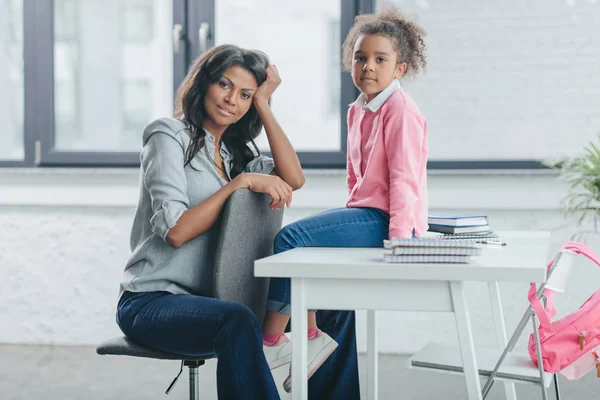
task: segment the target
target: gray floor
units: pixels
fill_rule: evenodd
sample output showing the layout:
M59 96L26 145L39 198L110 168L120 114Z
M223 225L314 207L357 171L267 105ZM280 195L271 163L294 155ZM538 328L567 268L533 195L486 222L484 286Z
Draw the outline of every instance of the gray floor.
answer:
M183 375L169 396L165 396L164 391L179 369L179 362L134 359L125 357L98 356L92 347L61 347L0 345L0 399L5 400L37 399L56 400L145 399L187 399L187 375ZM410 370L406 368L406 357L396 356L382 356L380 360L380 399L425 399L462 400L466 398L464 382L460 376ZM599 398L600 384L593 372L580 381L568 382L561 379L562 398L574 400ZM210 362L200 371L202 399L216 399L215 386L215 362ZM528 385L517 385L517 392L520 400L541 398L538 387ZM488 399L495 400L504 398L502 385L495 385ZM361 382L364 377L365 359L361 356ZM274 376L280 382L284 379L284 368ZM290 398L285 394L284 399Z

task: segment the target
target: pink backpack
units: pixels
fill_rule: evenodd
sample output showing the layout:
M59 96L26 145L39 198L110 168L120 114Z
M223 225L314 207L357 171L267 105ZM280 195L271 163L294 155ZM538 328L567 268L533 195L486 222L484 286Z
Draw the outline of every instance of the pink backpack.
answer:
M546 297L546 306L545 310L536 294L537 290L535 283L532 283L528 295L528 299L540 322L539 329L543 368L547 372L555 373L559 372L568 379L579 379L593 369L597 369L597 374L600 378L600 289L595 292L580 308L559 320L551 322L551 318L556 314L553 304L554 292L548 289L543 290ZM600 266L600 258L590 249L585 245L575 242L566 242L561 248L585 256ZM537 355L534 336L532 332L529 341L528 349L531 358L537 366ZM555 261L556 257L548 265L548 270Z

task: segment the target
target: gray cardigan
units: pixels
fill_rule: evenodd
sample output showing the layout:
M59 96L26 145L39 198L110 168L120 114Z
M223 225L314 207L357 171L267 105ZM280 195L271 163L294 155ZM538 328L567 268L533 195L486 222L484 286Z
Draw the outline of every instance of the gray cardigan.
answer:
M185 125L177 119L163 118L150 123L145 129L143 135L143 148L140 156L141 164L139 198L130 237L131 255L125 267L124 275L120 285L119 297L126 291L138 292L155 291L165 291L176 294L210 295L211 291L216 235L216 226L177 249L170 246L165 240L169 229L173 227L183 212L205 200L227 183L218 173L211 159L215 149L215 137L206 131L205 147L184 167L185 157L191 136ZM274 167L273 159L265 156L258 156L246 165L245 172L270 173ZM231 156L222 142L220 151L228 175L230 176Z

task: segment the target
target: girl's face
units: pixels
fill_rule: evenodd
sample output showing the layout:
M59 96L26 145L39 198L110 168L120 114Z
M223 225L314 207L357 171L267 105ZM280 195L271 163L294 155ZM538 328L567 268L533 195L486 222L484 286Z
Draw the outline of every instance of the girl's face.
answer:
M204 128L214 135L220 135L226 130L228 126L235 123L243 117L248 111L252 104L254 94L258 86L256 79L252 73L240 66L234 66L227 69L219 80L209 86L204 98L204 107L206 111L206 117L203 122Z
M378 35L362 35L358 37L354 47L352 66L352 78L355 85L361 92L367 96L367 100L370 101L382 91L391 84L393 80L402 76L406 69L406 63L398 63L397 53L392 44L392 42L389 38Z

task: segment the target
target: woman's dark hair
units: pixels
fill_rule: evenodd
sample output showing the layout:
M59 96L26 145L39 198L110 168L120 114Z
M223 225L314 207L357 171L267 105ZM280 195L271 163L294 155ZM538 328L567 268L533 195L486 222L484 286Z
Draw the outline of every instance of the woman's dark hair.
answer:
M260 51L243 49L233 45L222 45L213 48L198 58L193 64L184 80L177 91L173 116L185 122L191 132L191 141L187 151L185 165L189 163L204 146L206 134L203 129L203 122L206 116L206 111L204 105L204 98L209 86L218 81L229 67L240 66L253 74L259 86L266 80L266 69L269 64L268 56ZM229 126L223 134L222 140L231 154L233 162L231 169L231 178L240 174L248 162L255 158L260 153L253 140L260 134L263 124L253 103L247 112L239 121ZM252 143L253 149L249 148L248 143Z
M398 63L407 63L406 75L410 76L414 76L426 68L426 46L424 42L424 38L426 34L425 30L414 21L406 16L393 6L387 6L379 12L375 14L368 14L357 16L355 22L350 31L343 44L343 66L346 71L351 71L355 43L361 35L378 35L386 37L390 39L397 54Z

